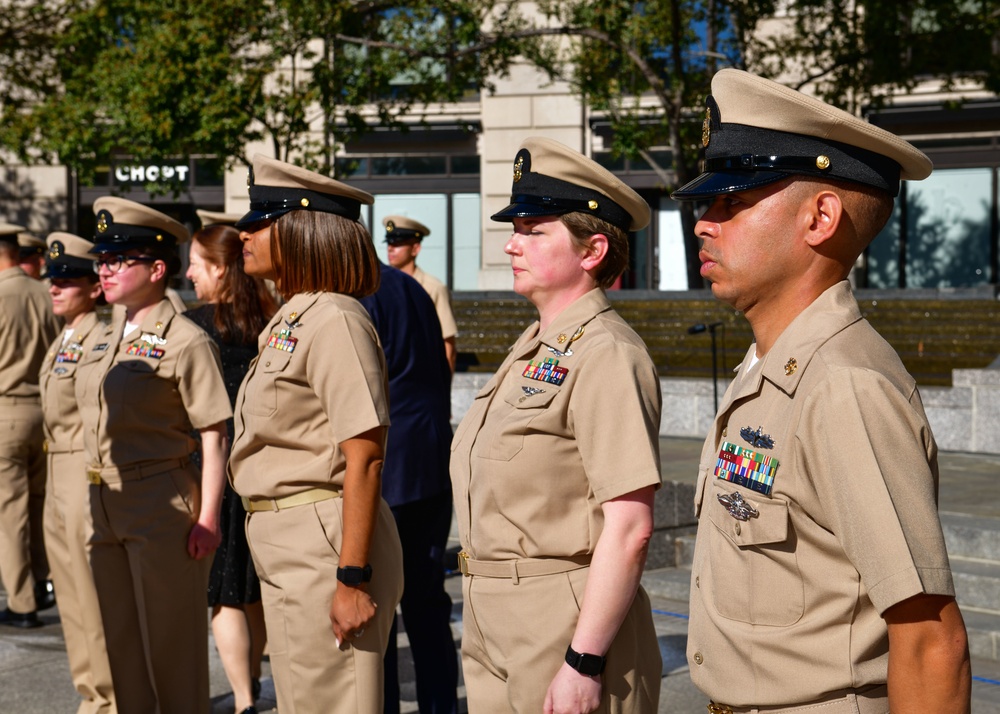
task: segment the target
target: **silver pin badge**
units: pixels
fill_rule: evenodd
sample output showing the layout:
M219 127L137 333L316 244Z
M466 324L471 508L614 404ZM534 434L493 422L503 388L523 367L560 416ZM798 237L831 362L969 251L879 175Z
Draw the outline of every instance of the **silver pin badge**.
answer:
M526 396L533 396L540 393L544 392L545 390L538 388L526 386L522 386L522 390Z
M759 512L743 499L742 495L738 491L731 494L720 494L717 498L733 517L740 521L748 521L751 516L755 518L759 516Z

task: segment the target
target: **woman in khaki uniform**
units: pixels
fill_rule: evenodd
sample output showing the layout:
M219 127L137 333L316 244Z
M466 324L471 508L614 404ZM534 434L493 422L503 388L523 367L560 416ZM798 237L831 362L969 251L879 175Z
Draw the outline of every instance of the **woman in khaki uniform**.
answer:
M230 464L231 482L248 512L247 534L262 590L271 665L281 714L308 712L381 712L383 705L383 658L395 610L402 594L402 553L392 514L381 496L381 469L388 417L385 357L368 314L355 298L374 293L379 283L379 264L368 231L358 222L361 204L372 204L373 196L323 176L279 161L257 156L252 163L250 190L251 211L237 224L244 242L244 266L248 274L273 280L286 302L259 337L260 354L252 365L237 397L235 436Z
M649 210L642 198L592 161L553 140L528 138L515 157L512 203L491 218L513 223L513 233L504 250L511 258L515 290L537 306L540 319L523 333L493 379L482 389L457 430L452 447L451 469L460 538L464 604L462 658L470 712L656 712L659 693L661 662L648 599L639 582L652 529L653 493L660 484L658 438L661 401L658 376L642 341L611 308L604 291L627 267L627 230L639 230L648 223Z
M125 199L106 197L97 200L96 266L104 294L116 308L114 320L79 362L76 390L83 422L94 532L90 544L90 561L97 587L118 708L123 714L155 712L185 714L209 711L208 640L205 593L212 554L219 541L219 510L223 490L227 440L225 421L231 414L216 346L205 332L177 312L164 295L167 278L180 267L175 244L190 237L185 227L161 213ZM189 461L197 445L192 430L201 434L201 474Z
M74 388L77 367L84 353L93 347L106 327L98 318L95 308L103 295L93 270L92 243L74 234L56 232L48 235L46 267L54 314L64 319L64 331L51 346L42 365L39 380L43 410L48 472L44 517L45 544L59 603L59 610L73 683L82 698L77 714L116 711L110 670L96 588L88 563L87 544L93 530L90 509L82 424Z

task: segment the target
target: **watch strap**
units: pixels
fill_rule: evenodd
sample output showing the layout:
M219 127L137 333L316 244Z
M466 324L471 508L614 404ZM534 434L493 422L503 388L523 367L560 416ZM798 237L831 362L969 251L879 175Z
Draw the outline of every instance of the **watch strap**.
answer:
M371 581L372 577L372 568L370 564L366 564L364 567L352 566L338 567L336 574L337 580L346 585L355 587Z
M598 655L586 653L578 653L570 645L567 649L565 660L571 667L582 674L589 676L598 676L603 672L606 662L606 657Z

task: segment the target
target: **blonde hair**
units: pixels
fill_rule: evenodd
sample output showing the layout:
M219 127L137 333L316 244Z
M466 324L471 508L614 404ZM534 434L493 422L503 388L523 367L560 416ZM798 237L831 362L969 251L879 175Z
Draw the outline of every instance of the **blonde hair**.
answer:
M629 249L627 233L622 229L594 215L582 212L572 212L559 216L559 220L567 227L575 244L583 250L589 249L591 237L597 234L606 235L608 242L608 251L595 273L598 286L605 289L609 288L628 267Z

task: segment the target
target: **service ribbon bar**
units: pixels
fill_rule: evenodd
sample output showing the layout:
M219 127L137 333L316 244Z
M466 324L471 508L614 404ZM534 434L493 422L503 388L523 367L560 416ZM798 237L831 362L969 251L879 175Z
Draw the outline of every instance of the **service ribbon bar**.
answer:
M268 347L291 353L293 352L297 343L297 338L291 337L290 330L283 330L271 334L266 345Z
M523 371L522 376L534 380L546 382L558 386L562 384L568 372L568 368L558 367L559 361L553 358L547 358L543 361L530 361Z
M729 442L724 442L719 452L715 474L717 478L723 479L768 496L771 494L774 478L780 462L775 458Z
M142 342L135 342L127 349L127 354L155 359L161 359L164 355L164 350L152 346L152 345Z

